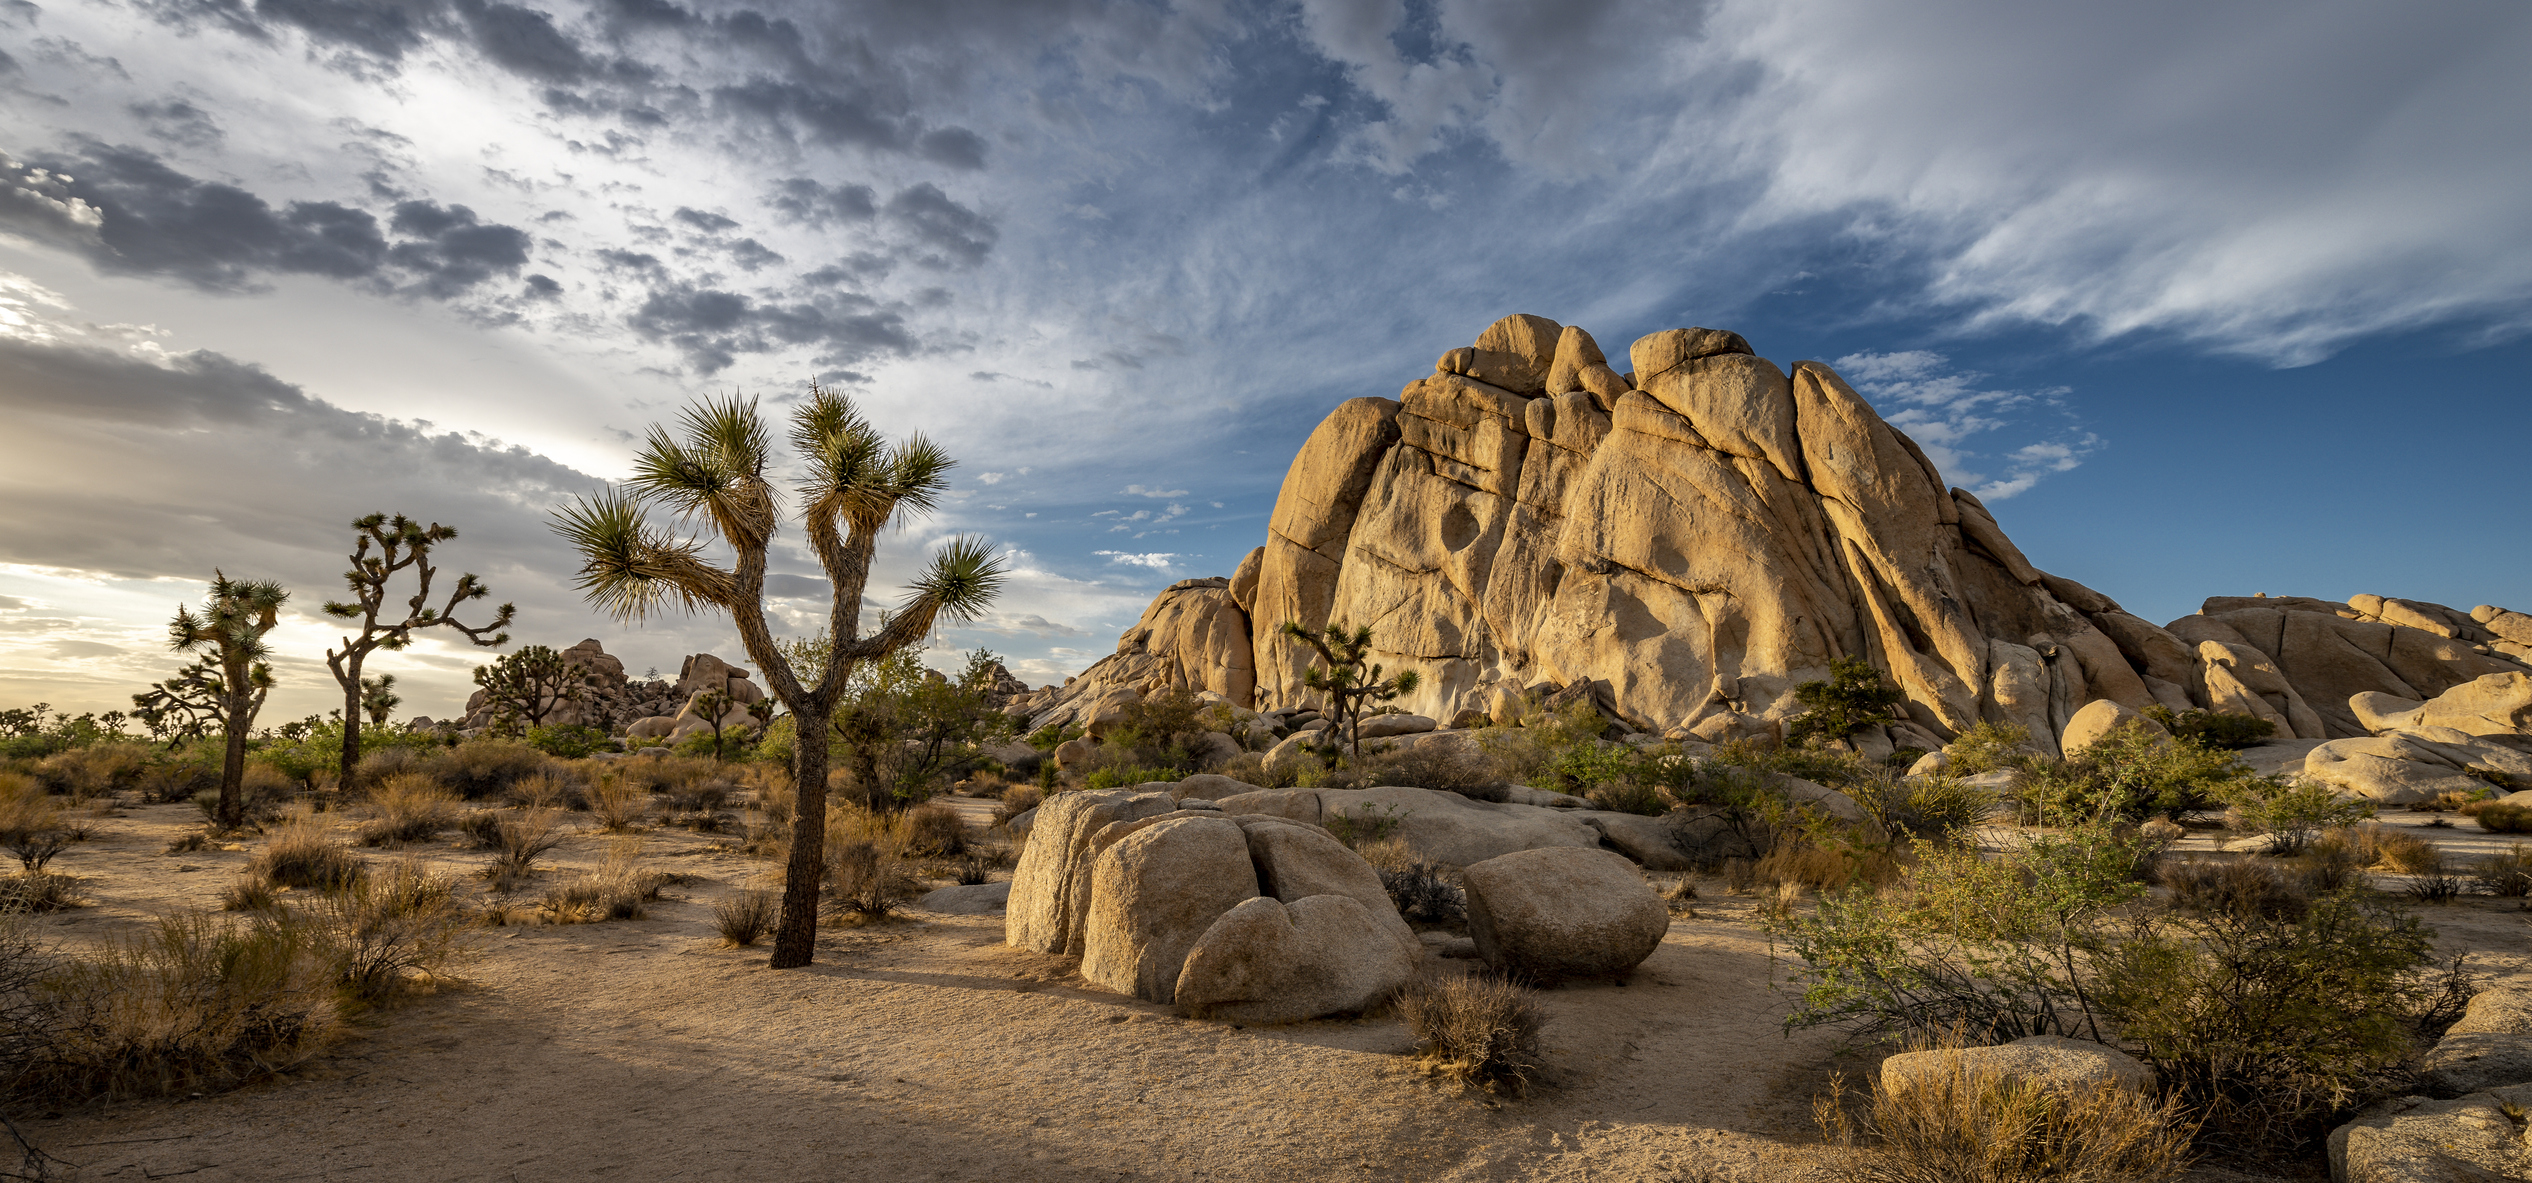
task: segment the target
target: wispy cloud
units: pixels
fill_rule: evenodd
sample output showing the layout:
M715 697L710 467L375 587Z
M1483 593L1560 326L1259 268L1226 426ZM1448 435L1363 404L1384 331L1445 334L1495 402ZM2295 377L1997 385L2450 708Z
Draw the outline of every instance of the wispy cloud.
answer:
M1988 500L2006 499L2028 490L2047 474L2071 471L2104 442L2081 425L2068 407L2069 388L2060 386L2028 391L1990 389L1982 372L1952 368L1947 356L1924 349L1883 353L1858 353L1836 359L1831 365L1878 408L1890 422L1913 437L1948 480ZM2049 437L2036 442L2005 446L2001 453L1985 438L1994 434Z

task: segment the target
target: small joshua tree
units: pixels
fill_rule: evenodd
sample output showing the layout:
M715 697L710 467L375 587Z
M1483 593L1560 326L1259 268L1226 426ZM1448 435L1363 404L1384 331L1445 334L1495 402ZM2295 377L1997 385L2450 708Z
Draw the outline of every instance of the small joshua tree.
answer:
M1368 660L1373 633L1369 625L1349 630L1340 623L1331 623L1316 633L1291 620L1284 623L1281 632L1312 647L1323 664L1304 670L1304 686L1328 695L1331 705L1330 728L1346 738L1352 757L1360 759L1360 723L1367 704L1390 701L1413 692L1420 684L1420 674L1409 669L1384 680L1384 667Z
M477 646L490 647L506 644L514 606L501 604L494 619L481 627L466 626L451 615L462 604L488 596L488 590L473 573L462 574L444 606L434 609L428 602L436 570L429 561L433 546L457 538L457 529L434 523L426 527L403 516L372 513L350 524L358 535L344 579L352 594L351 601L324 603L323 610L332 617L359 622L359 636L344 638L341 650L327 649L327 662L345 695L343 740L340 761L341 783L349 789L360 756L361 718L366 711L382 728L387 720L369 706L369 682L362 677L362 664L372 651L405 649L418 629L445 626L460 632ZM381 615L388 602L387 583L407 568L415 569L416 588L399 621ZM399 701L390 693L387 710Z
M201 738L220 724L224 686L218 661L205 657L160 683L153 683L148 691L133 695L134 715L154 738L181 746L185 741Z
M562 704L581 698L580 674L559 653L547 646L531 645L474 670L474 681L483 688L494 713L494 727L504 733L543 725L545 718Z
M832 583L828 661L807 683L770 631L763 601L769 549L782 518L782 502L767 475L772 443L753 402L731 398L688 408L679 432L652 427L627 487L578 501L556 513L556 525L583 559L577 583L590 600L628 621L672 605L729 612L751 661L797 720L793 763L797 813L771 967L796 969L812 963L825 854L826 791L832 716L855 666L919 643L938 619L969 620L995 597L1004 576L1003 561L981 540L957 538L942 546L901 603L870 636L861 634L861 606L879 536L891 523L935 507L953 460L920 435L890 447L847 399L812 384L808 398L792 412L790 440L803 465L799 510L809 542ZM734 565L719 568L703 558L704 539L674 535L646 519L650 504L704 523L734 555Z
M689 705L695 712L697 717L706 720L712 732L714 757L716 761L722 758L724 721L733 704L732 697L725 688L698 692L690 700Z
M278 613L290 593L271 580L231 580L216 571L201 615L182 605L170 625L171 648L180 653L206 652L203 659L160 687L183 682L196 702L211 702L225 733L226 747L215 820L222 829L235 829L243 824L242 784L248 735L273 683L265 637L278 624ZM153 708L141 696L134 701L145 713Z
M397 679L393 673L361 678L360 712L365 714L372 726L383 728L390 722L393 710L404 701L393 689ZM346 726L346 744L350 743L351 728Z

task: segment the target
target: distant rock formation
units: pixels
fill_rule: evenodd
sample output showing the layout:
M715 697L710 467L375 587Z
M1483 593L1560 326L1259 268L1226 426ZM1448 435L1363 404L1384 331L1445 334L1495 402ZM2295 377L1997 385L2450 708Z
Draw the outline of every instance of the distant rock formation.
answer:
M748 672L708 653L685 657L677 681L629 679L620 660L605 653L600 641L588 638L560 652L565 662L580 671L580 698L555 703L543 722L549 726L595 726L616 734L683 737L709 725L698 718L688 727L693 696L708 690L727 689L734 703L727 725L754 724L745 707L766 697L751 681ZM469 700L459 727L471 731L491 726L494 710L480 689Z
M1119 691L1185 685L1260 708L1302 701L1306 650L1275 632L1283 621L1372 625L1379 662L1425 675L1400 708L1446 721L1530 692L1583 692L1625 727L1681 738L1776 737L1799 706L1792 691L1844 656L1864 656L1905 693L1907 721L1857 739L1864 749L1935 746L1983 719L2022 724L2047 748L2088 701L2239 710L2275 719L2281 739L2367 736L2348 699L2367 691L2419 702L2491 672L2532 672L2532 617L2485 607L2471 613L2363 595L2345 605L2303 599L2215 598L2201 614L2159 628L2084 585L2035 569L1974 494L1947 486L1923 451L1820 362L1778 368L1732 332L1690 327L1651 334L1629 347L1630 373L1616 373L1585 330L1519 314L1498 322L1391 398L1354 398L1329 413L1291 463L1262 545L1227 579L1184 580L1161 593L1111 654L1074 679L1018 700L1033 726L1074 722Z

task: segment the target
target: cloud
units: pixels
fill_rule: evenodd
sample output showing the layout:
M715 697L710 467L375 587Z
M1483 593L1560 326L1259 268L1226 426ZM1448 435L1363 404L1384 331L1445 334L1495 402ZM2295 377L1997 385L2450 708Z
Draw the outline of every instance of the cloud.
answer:
M820 228L837 223L869 223L877 217L876 192L869 185L849 184L829 186L809 178L790 178L782 181L764 199L765 204L788 221Z
M2010 498L2033 487L2045 475L2072 470L2104 441L2083 427L2067 406L2068 387L2053 387L2031 392L1982 389L1987 374L1951 368L1947 356L1924 349L1883 353L1857 353L1838 358L1831 366L1878 407L1888 421L1914 439L1947 478L1989 501ZM2000 455L1970 446L1979 437L2005 431L2021 434L2046 431L2055 438L2013 447ZM1986 471L1991 465L2003 468L2000 476Z
M752 295L675 281L655 288L628 321L643 338L673 344L694 368L708 375L730 367L740 354L768 353L799 346L812 347L821 365L847 365L870 358L909 354L918 346L906 323L906 309L852 293L820 292Z
M891 222L909 231L931 253L921 256L922 261L931 266L975 266L983 261L1000 235L994 222L953 200L928 181L902 190L890 200L884 212Z
M1122 495L1133 495L1157 499L1187 496L1188 489L1164 489L1136 484L1130 484L1120 491Z
M1112 563L1145 567L1164 572L1173 564L1169 561L1180 556L1173 553L1139 553L1100 550L1092 552L1096 555L1109 557Z
M151 136L176 145L191 148L208 148L217 146L224 137L224 132L210 113L188 101L179 98L158 101L133 103L127 108Z
M765 595L774 598L809 600L823 604L831 600L833 584L823 577L783 573L768 573L765 582Z

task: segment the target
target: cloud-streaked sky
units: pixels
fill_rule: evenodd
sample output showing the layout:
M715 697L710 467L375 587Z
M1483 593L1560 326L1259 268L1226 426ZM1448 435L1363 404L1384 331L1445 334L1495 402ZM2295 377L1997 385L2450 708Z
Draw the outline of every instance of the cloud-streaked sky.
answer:
M1018 551L1019 577L996 614L941 641L995 647L1033 684L1086 666L1168 581L1227 572L1257 542L1291 452L1336 401L1395 390L1506 312L1584 324L1614 355L1639 334L1689 323L1737 329L1774 360L1828 359L1997 512L2034 559L2166 620L2210 594L2371 592L2532 608L2532 539L2519 510L2532 287L2532 13L2515 4L1925 4L1444 0L683 3L678 0L0 0L0 488L0 698L106 708L169 668L162 623L215 567L288 581L306 611L336 592L349 519L377 509L457 524L445 564L484 574L531 641L600 637L635 670L736 641L707 618L623 629L580 608L542 512L624 470L634 436L696 395L739 390L778 410L813 378L848 390L892 430L929 432L964 461L945 509L886 544L883 578L955 531L981 532ZM331 631L307 615L283 630L278 718L339 702L318 660ZM413 712L446 714L481 655L433 644L397 657Z

